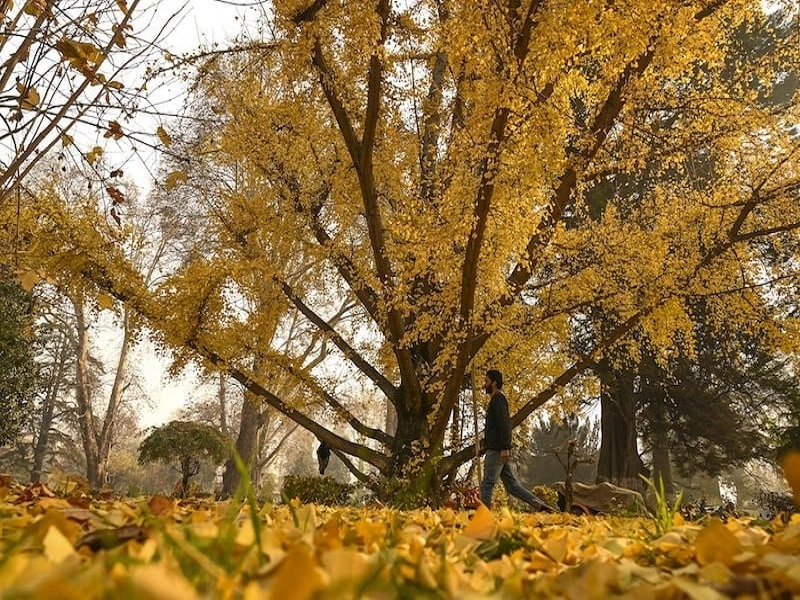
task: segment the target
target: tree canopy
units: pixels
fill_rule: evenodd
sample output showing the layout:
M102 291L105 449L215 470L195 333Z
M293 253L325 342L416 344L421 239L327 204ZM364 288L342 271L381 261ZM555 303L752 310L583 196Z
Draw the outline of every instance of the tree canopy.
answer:
M208 425L189 421L172 421L166 425L154 429L140 444L138 462L143 465L154 462L172 463L177 461L182 477L182 490L186 491L189 478L199 472L201 460L207 460L216 465L221 464L228 456L230 443L218 430Z

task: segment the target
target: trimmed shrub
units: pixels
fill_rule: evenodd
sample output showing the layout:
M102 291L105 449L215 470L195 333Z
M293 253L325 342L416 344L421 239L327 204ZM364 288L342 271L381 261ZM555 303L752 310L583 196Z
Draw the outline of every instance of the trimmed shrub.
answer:
M330 506L344 505L348 504L349 496L354 490L354 486L350 484L344 484L336 481L333 477L323 476L287 475L284 479L281 494L286 502L296 498L305 504L312 503Z

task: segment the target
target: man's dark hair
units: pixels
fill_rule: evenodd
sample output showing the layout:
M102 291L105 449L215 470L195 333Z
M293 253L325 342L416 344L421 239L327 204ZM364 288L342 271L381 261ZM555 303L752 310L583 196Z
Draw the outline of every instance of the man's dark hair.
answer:
M503 385L503 377L501 372L495 369L491 369L486 372L486 376L491 380L495 382L498 389L501 389Z

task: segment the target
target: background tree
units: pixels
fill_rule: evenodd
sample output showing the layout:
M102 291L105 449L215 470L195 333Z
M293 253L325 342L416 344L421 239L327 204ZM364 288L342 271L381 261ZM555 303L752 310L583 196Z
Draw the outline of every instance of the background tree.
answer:
M153 462L178 463L178 471L181 475L180 489L182 495L188 491L190 478L200 472L201 461L206 460L215 465L221 464L229 454L229 443L219 431L207 425L183 421L173 421L166 425L156 428L144 439L139 447L139 463L143 465Z
M37 364L35 360L35 346L32 298L6 270L0 269L0 339L0 446L13 441L32 412L39 385Z
M514 388L512 425L517 425L603 358L609 351L636 353L626 337L633 329L656 348L669 350L678 331L693 336L692 300L707 297L714 315L729 315L728 326L753 331L773 347L794 348L796 323L786 304L796 293L796 232L800 225L797 102L766 108L752 84L754 77L772 86L780 74L749 55L730 65L736 42L731 32L768 19L758 0L604 4L422 2L411 13L385 0L369 6L320 2L280 5L263 28L268 37L203 63L195 90L214 110L198 149L243 172L254 194L228 194L208 224L217 244L198 249L159 286L149 288L113 248L99 252L89 230L60 241L55 255L73 257L72 268L130 303L159 330L165 343L222 369L273 408L329 444L363 480L366 468L411 481L408 486L435 500L439 483L476 455L476 443L444 452L455 409L472 373L501 364ZM398 415L395 433L338 401L322 365L302 377L302 388L325 405L365 443L338 434L297 398L282 398L271 380L254 370L252 347L262 324L276 320L268 301L242 312L240 298L263 298L265 284L334 348L327 362L344 362L361 389L377 390ZM599 183L625 175L642 184L637 197L613 192L598 213L589 194ZM332 326L330 300L350 293L359 301L356 326ZM685 149L712 149L716 185L701 185ZM277 367L295 363L305 346L257 348ZM775 42L775 52L796 62L799 47L797 27ZM762 262L764 246L779 248L786 260ZM684 85L688 73L699 73L703 85ZM54 234L69 227L68 219L52 224ZM578 333L588 342L578 350L571 338Z
M714 300L715 292L704 292L686 302L684 309L696 324L693 331L678 331L669 344L653 344L646 333L634 331L631 343L594 367L603 387L601 402L603 431L598 478L627 486L641 487L640 474L646 473L636 444L642 433L647 433L644 444L652 453L655 474L670 481L667 432L676 422L682 430L674 450L703 446L704 452L692 455L679 464L690 470L698 464L692 459L709 454L734 462L763 453L763 436L747 434L765 430L758 416L765 414L763 407L730 406L731 394L724 391L726 386L740 390L739 399L750 397L752 406L763 405L766 396L762 393L757 399L743 390L742 376L760 380L759 386L776 384L781 377L773 368L772 384L766 383L764 367L769 363L762 340L773 336L766 328L755 327L755 334L741 333L748 341L732 335L728 325L741 319L741 302L749 304L754 323L769 323L774 301L752 290L769 286L774 271L766 272L756 265L784 261L794 252L795 241L782 239L780 251L767 238L754 247L756 264L742 263L738 271L730 272L726 295ZM630 172L612 173L588 192L589 212L584 218L598 219L608 207L622 209L635 218L634 207L647 198L648 191L662 185L675 186L689 174L685 182L696 192L714 194L727 175L715 141L718 133L687 136L683 126L688 114L674 99L655 108L645 106L638 114L638 138L654 148L635 175ZM796 10L782 10L780 3L764 18L728 30L720 88L724 97L731 97L746 88L759 108L780 111L790 104L800 81L796 60L783 52L783 41L797 37L798 17ZM599 331L615 326L621 318L608 306L592 306L591 319ZM686 76L685 87L708 88L708 72L700 60ZM739 66L750 61L770 65L742 84L735 75ZM674 397L671 410L660 399L687 377L683 400ZM573 103L573 113L579 121L585 105L577 93ZM710 460L703 465L711 472L720 470L719 460ZM665 160L684 162L683 170L663 165ZM754 345L760 346L761 360L753 357ZM769 395L778 405L786 394ZM697 392L705 387L710 392L701 400ZM683 147L683 153L677 153L663 149ZM638 413L646 405L650 407L645 415ZM716 276L723 279L727 275L721 270ZM717 120L717 129L728 126ZM779 267L776 284L781 288ZM636 422L642 415L648 423ZM740 350L749 360L736 355ZM695 431L688 435L687 426Z

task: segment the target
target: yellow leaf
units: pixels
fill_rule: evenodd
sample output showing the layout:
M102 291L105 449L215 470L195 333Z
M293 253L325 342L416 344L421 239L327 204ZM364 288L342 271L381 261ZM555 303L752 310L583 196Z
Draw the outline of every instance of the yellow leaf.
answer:
M542 548L555 562L563 562L566 555L568 539L567 538L567 531L559 531L545 541Z
M159 126L156 133L158 137L164 145L169 146L172 144L172 139L163 127Z
M321 558L322 563L331 580L331 585L335 585L345 581L361 580L367 573L369 569L369 563L366 555L354 549L346 548L342 548L324 553Z
M741 552L741 545L735 536L720 520L715 518L711 520L708 526L699 533L695 541L695 548L697 561L702 567L716 561L726 566L732 564L734 557Z
M161 562L132 569L130 579L143 594L135 594L135 597L149 598L153 600L193 600L199 597L187 580L178 571L170 570Z
M277 570L274 583L269 597L274 600L307 600L313 597L314 593L325 585L322 576L316 565L309 548L304 545L297 545L288 553Z
M6 14L12 9L14 5L12 0L0 0L0 20L5 17Z
M495 520L493 514L485 505L481 503L464 530L463 535L476 539L486 539L490 538L494 535L496 528Z
M99 294L97 298L97 302L99 306L103 309L110 310L114 308L114 299L110 295L106 294Z
M50 526L46 534L43 539L43 545L44 553L50 562L55 564L59 564L68 558L76 554L72 544L61 532L56 526Z
M46 7L43 0L30 0L24 4L23 10L25 13L35 17L38 17Z
M27 88L21 96L19 101L20 103L20 108L24 110L32 110L39 104L40 100L40 96L38 92L35 88Z
M18 274L18 279L20 284L25 291L30 292L33 288L41 279L38 273L32 270Z
M166 183L166 188L169 190L173 189L179 182L186 181L188 180L188 175L182 171L178 170L172 172L167 176Z
M62 133L61 137L62 145L65 147L72 145L74 141L73 137L65 133Z
M63 37L56 44L56 48L62 56L62 60L69 61L72 66L78 68L85 67L88 62L96 66L102 61L102 52L92 44L78 41Z
M86 159L89 164L93 165L104 152L103 148L96 145L93 149L86 154Z
M794 499L795 505L800 506L800 452L795 451L791 451L786 454L781 463L785 477L792 491Z

